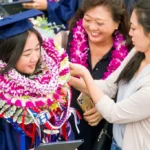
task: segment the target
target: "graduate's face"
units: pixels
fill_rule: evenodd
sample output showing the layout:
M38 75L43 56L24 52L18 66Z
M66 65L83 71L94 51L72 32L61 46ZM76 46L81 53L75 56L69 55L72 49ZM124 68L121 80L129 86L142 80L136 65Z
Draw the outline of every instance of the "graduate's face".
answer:
M18 61L16 65L16 69L20 72L26 74L32 74L35 70L37 64L40 58L40 44L37 37L34 33L30 32L29 31L29 35L28 37L23 51L21 56Z
M137 16L135 11L134 10L131 16L130 23L131 21L131 26L130 31L129 33L132 38L133 45L134 45L137 51L146 52L148 50L150 50L150 33L147 33L147 35L145 34L143 26L140 24L138 22Z
M119 25L120 24L113 21L112 15L109 9L104 6L97 6L85 12L83 19L83 27L84 27L86 32L88 35L89 40L94 43L99 42L105 42L111 38L112 38L112 35L115 29L117 29Z

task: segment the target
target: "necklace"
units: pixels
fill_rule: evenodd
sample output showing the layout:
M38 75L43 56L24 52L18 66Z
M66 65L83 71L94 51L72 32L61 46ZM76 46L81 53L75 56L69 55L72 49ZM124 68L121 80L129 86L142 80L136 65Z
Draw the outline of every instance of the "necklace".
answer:
M70 87L67 83L70 77L69 68L69 64L68 57L66 53L61 47L57 45L50 39L44 39L41 51L40 69L39 73L35 73L32 77L28 78L22 75L14 69L11 70L4 74L0 74L0 117L6 119L17 131L27 135L31 137L33 144L36 130L36 128L39 132L40 137L40 127L42 124L42 131L48 132L49 135L54 134L58 134L58 130L62 129L68 118L70 114L70 106L71 96ZM0 69L3 69L7 64L0 60ZM25 127L31 124L31 131L27 131ZM46 142L50 142L50 138L49 140ZM64 136L66 135L64 132ZM34 131L34 133L31 132Z
M87 61L89 48L88 45L88 37L85 31L83 26L82 25L83 20L81 19L79 19L76 24L75 28L72 29L73 39L70 43L70 58L71 62L80 64L88 68L88 64ZM124 36L118 31L115 31L113 38L113 49L114 49L111 54L111 60L108 66L107 67L106 72L104 72L102 79L105 79L120 66L121 63L127 55L128 53L128 48L127 48Z

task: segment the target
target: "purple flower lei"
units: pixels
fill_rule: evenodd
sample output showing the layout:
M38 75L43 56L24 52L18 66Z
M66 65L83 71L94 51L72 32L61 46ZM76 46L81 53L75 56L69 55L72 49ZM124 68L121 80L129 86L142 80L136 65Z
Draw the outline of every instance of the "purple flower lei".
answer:
M64 52L61 48L57 48L52 39L44 39L44 40L41 51L40 69L40 73L34 75L31 79L24 76L19 73L14 69L11 70L3 75L0 75L0 97L1 99L6 101L7 103L11 105L13 104L19 107L37 107L44 106L45 104L50 106L50 105L54 103L54 99L56 95L60 98L60 90L63 86L67 84L67 82L69 79L70 75L69 70L69 66L68 57L65 51ZM0 59L0 69L3 69L7 64L3 62ZM46 96L49 95L48 97Z
M88 49L89 51L88 42L88 38L84 28L82 25L83 20L81 19L79 19L76 24L76 27L72 29L73 37L73 39L70 43L70 58L71 62L80 64L86 67L88 67L87 61L88 55ZM102 79L105 79L120 66L121 63L128 54L128 48L127 48L124 36L118 31L116 31L113 38L113 45L114 49L111 54L111 60L107 68L107 70L108 71L104 72Z
M21 128L17 129L25 132L26 125L33 124L39 129L41 124L42 126L41 131L43 132L43 136L41 136L41 142L45 137L49 143L52 140L50 135L60 132L66 127L63 127L70 115L74 111L70 108L71 96L71 90L69 84L68 86L68 81L70 77L70 72L69 65L68 56L65 50L58 45L51 39L44 39L44 41L41 49L41 53L40 68L35 74L28 78L20 74L14 69L11 70L4 74L0 74L0 118L4 118L10 120L10 119ZM0 69L3 69L7 64L0 60ZM67 138L67 133L62 132L63 136ZM28 130L32 133L34 125ZM56 131L54 133L49 131ZM35 136L33 133L33 137Z

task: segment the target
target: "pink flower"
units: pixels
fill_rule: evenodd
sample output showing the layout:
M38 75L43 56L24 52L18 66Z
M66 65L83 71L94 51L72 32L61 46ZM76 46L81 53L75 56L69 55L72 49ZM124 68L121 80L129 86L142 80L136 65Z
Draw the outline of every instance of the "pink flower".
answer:
M76 27L72 29L73 36L73 40L70 43L70 58L71 62L80 64L86 67L88 67L87 61L88 55L88 49L89 51L88 45L88 41L87 35L82 25L82 19L81 19L77 21L76 26ZM126 45L125 44L125 37L118 31L117 30L114 34L113 41L113 45L114 49L112 52L111 57L112 59L109 64L106 71L103 76L103 79L105 79L114 71L119 67L121 63L127 55L128 53L128 49Z
M32 102L28 101L27 103L26 101L26 107L30 107L28 108L34 107L34 104Z
M15 105L18 107L22 107L22 104L20 100L16 100Z
M69 69L67 68L63 70L58 74L61 76L63 76L67 74L68 72L69 74Z
M36 106L41 107L42 105L43 107L45 103L41 100L42 101L37 101L35 102Z

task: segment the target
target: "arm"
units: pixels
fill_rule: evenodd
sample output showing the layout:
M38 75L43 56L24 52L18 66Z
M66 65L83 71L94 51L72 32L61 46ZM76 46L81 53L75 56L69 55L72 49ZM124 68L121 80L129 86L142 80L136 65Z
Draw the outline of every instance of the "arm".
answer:
M80 91L88 95L89 95L89 93L87 89L86 85L83 79L82 78L78 78L71 76L70 80L69 81L70 85L72 86L79 91Z
M76 11L78 7L78 4L80 0L61 0L58 2L52 2L48 0L34 0L34 2L32 3L23 3L23 7L26 9L36 9L40 10L47 11L48 19L49 22L54 22L58 25L64 24L66 25L67 23L73 16Z
M43 10L43 11L47 10L48 5L48 1L46 0L34 0L34 2L32 3L23 3L23 7L26 9L34 9Z
M78 90L84 93L88 94L91 92L88 90L94 91L92 86L90 85L93 84L94 88L96 86L98 86L101 91L110 97L113 98L115 97L117 90L117 84L115 82L117 79L122 70L128 62L133 56L136 52L134 48L128 55L117 70L110 75L106 80L97 80L93 81L93 79L90 74L89 71L82 66L78 67L79 66L73 66L75 67L71 68L72 75L77 76L81 74L82 74L81 76L84 74L86 78L86 79L81 77L80 80L79 78L71 77L70 82L71 85ZM92 83L88 83L89 82L90 82ZM91 89L86 89L89 88Z
M139 86L138 90L132 94L132 95L125 99L120 102L116 103L115 103L113 99L112 99L102 92L102 90L97 87L94 82L88 70L83 67L80 68L80 74L83 78L86 84L86 86L92 99L95 103L97 108L105 119L112 123L118 123L122 124L132 122L139 121L148 118L150 115L150 110L149 112L150 104L150 96L149 92L150 88L150 83L148 79L142 86ZM103 88L103 91L109 94L115 84L116 79L121 70L119 70L120 68L112 74L107 80L99 83L99 85L101 83L106 87L103 87L100 85L99 86ZM125 64L130 60L135 53L136 52L132 50L128 57L125 61L126 63L124 63L120 66L124 67ZM74 74L74 70L70 70L72 71L72 74ZM108 87L111 89L106 89L104 88ZM113 95L111 94L110 94L111 96ZM78 66L73 66L76 67Z
M86 68L81 68L82 72L81 70L81 76L83 79L85 83L90 96L91 96L91 97L95 104L99 102L98 101L104 96L104 94L96 85L92 77L89 72Z
M94 126L98 125L98 124L102 119L102 117L99 111L94 107L93 109L87 111L83 114L84 116L84 120L86 120L90 126ZM70 84L80 91L82 91L84 93L88 94L88 93L84 80L82 78L78 79L80 78L71 77L70 81L69 82Z
M150 83L147 83L147 85L144 85L134 93L130 96L128 98L124 99L120 102L116 103L106 95L102 97L96 105L96 108L101 112L102 116L110 122L112 123L116 123L123 124L133 122L140 121L149 117L150 117L150 110L149 112L150 104L150 92L149 94L150 87Z

